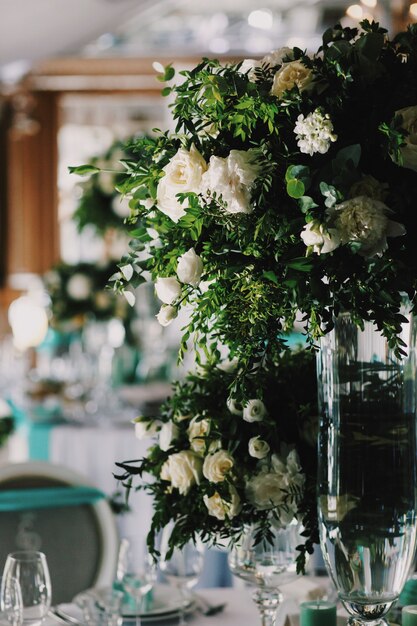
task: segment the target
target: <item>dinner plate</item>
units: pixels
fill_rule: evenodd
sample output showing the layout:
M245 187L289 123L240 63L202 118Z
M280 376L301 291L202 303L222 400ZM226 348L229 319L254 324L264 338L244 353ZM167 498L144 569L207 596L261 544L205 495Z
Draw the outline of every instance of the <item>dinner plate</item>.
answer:
M148 610L139 612L139 617L144 620L148 621L152 619L169 619L180 616L183 601L180 591L177 589L165 584L156 584L152 591L152 605ZM80 594L74 598L75 608L80 606L78 598L86 593L92 595L99 602L101 593L107 589L102 588L94 588ZM137 615L130 605L124 605L122 608L122 614L123 618L130 621L135 619ZM194 611L196 607L195 601L190 601L184 609L188 613ZM59 607L61 612L68 611L68 605Z

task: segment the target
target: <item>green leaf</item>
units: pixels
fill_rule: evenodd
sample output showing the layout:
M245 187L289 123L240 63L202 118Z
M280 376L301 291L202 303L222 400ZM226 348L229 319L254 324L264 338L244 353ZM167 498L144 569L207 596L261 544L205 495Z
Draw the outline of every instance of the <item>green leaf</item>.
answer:
M100 168L94 167L96 166L85 164L87 165L75 166L69 166L68 169L69 173L78 175L83 176L99 173L101 171Z
M381 33L369 33L362 37L361 37L356 41L354 46L356 51L367 59L374 62L378 60L380 54L384 44L384 35Z
M305 187L304 183L300 180L294 179L292 179L287 182L287 192L290 197L297 199L303 196L305 191Z
M311 197L307 196L303 196L299 198L299 204L300 208L303 213L307 213L310 209L318 207L318 206Z
M311 260L306 257L298 257L300 258L295 258L291 260L286 263L288 267L293 269L296 270L304 272L310 272L313 266Z
M324 182L320 182L320 190L322 194L325 198L325 206L329 208L335 205L338 199L338 193L335 187L331 186Z
M269 280L275 284L278 284L278 278L274 271L270 270L263 272L263 277Z
M161 94L164 98L165 97L171 94L172 90L172 88L170 87L164 87L166 88L162 89Z
M334 161L334 165L336 165L336 169L341 169L346 167L350 162L356 169L358 166L360 161L361 155L361 148L360 144L352 144L354 145L347 146L338 151Z
M301 165L292 165L287 168L286 172L285 177L286 182L288 182L292 179L299 179L304 182L310 180L310 170L307 166Z

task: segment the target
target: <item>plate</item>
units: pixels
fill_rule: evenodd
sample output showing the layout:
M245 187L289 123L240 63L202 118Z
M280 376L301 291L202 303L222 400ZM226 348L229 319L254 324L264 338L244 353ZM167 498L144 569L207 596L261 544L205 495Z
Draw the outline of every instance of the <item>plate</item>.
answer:
M153 599L152 606L149 610L140 612L139 616L145 618L151 616L164 616L169 613L180 613L183 601L180 593L177 589L164 584L159 584L154 586L152 593ZM135 618L137 613L128 606L122 607L122 613L124 618ZM188 612L190 604L188 605L186 609Z
M170 619L179 616L182 606L182 596L178 589L169 586L165 584L158 584L153 587L152 594L153 600L151 609L139 613L140 618L146 620L161 618L166 619ZM137 617L136 612L128 605L122 606L122 615L124 619L131 621ZM100 593L106 590L103 588L92 588L78 595L90 594L100 602ZM195 610L196 606L195 601L190 601L185 608L185 612L189 613ZM77 600L78 596L76 596L73 601L77 609L79 606ZM63 608L61 605L60 609L63 613Z

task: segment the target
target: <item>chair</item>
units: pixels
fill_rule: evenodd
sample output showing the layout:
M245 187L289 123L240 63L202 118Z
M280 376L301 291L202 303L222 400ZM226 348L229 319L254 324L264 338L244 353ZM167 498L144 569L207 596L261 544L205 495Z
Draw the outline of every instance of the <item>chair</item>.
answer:
M68 602L78 593L92 586L105 586L111 584L115 574L119 541L114 516L102 493L92 487L84 477L65 467L41 461L18 463L0 467L0 508L1 524L0 547L0 571L9 552L20 550L42 550L46 555L51 575L53 603Z

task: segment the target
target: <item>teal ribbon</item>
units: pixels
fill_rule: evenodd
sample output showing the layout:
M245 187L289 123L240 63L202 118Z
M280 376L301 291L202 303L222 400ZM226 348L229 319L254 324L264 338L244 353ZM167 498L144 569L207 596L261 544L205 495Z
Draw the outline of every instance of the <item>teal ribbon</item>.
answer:
M95 488L84 486L65 486L61 487L47 487L28 489L20 489L0 491L0 512L10 512L37 509L67 507L93 503L101 499L105 498L105 494L99 490Z

